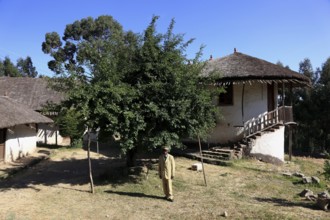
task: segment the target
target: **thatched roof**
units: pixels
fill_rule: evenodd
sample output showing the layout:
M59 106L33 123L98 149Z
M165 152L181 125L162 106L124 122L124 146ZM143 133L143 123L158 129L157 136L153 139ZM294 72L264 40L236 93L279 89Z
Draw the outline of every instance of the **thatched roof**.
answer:
M48 83L47 79L41 78L17 77L0 77L0 96L7 96L22 104L26 105L30 108L34 110L40 110L48 103L53 103L58 104L64 97L64 95L48 87Z
M213 73L220 74L220 78L219 83L224 84L231 82L235 84L240 83L251 83L253 82L270 83L274 82L279 83L293 83L294 85L303 86L310 85L310 80L305 76L289 69L280 66L261 59L256 58L239 52L235 52L232 54L221 58L210 60L206 64L203 74L204 76L208 76Z
M22 104L18 103L15 101L9 98L4 96L0 96L0 128L6 128L11 127L17 125L35 123L51 123L53 122L50 118L46 117L35 111Z

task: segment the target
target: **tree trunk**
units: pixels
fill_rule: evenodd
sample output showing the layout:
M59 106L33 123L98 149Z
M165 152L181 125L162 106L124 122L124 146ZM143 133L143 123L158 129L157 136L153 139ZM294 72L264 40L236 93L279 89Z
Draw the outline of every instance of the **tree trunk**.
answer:
M94 192L94 186L92 172L92 168L90 154L90 143L91 145L90 136L90 132L88 131L89 132L88 135L88 147L87 145L88 149L88 157L89 173L90 185L91 189L91 193L94 194L95 190Z
M127 167L134 167L135 165L136 159L136 155L137 151L136 147L133 148L128 150L126 154L126 163Z
M199 135L198 136L199 147L201 160L202 168L204 179L205 186L207 186L206 177L204 168L203 157L202 152L201 143Z

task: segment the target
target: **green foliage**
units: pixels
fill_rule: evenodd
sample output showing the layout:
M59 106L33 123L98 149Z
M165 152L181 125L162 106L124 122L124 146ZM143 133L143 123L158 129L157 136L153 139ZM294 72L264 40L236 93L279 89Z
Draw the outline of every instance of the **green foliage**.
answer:
M82 138L78 138L80 139L73 139L71 143L71 147L74 148L82 148L83 144L83 142Z
M38 73L37 72L35 67L33 65L32 60L29 56L25 58L27 59L19 58L17 61L16 67L9 57L6 57L4 61L0 60L0 76L19 77L21 76L26 77L36 77Z
M308 89L307 91L302 89L295 89L293 97L293 106L295 118L298 124L295 135L295 147L301 151L312 154L317 153L330 153L330 127L328 126L330 122L330 80L330 59L329 59L323 64L322 69L313 70L309 60L306 59L300 63L300 72L310 78L312 83L312 88Z
M73 147L82 146L82 142L81 142L83 134L85 130L84 123L83 125L82 115L74 109L62 109L59 114L57 118L56 117L55 122L59 127L59 131L62 136L69 136L71 139L71 146Z
M5 57L5 60L3 60L2 65L2 73L0 73L0 75L5 76L7 76L16 77L20 75L18 70L12 62L10 58L9 57Z
M33 65L32 59L28 56L27 55L26 59L20 58L17 60L17 68L20 73L21 76L26 77L30 77L35 78L38 74L35 67Z
M330 160L325 160L324 165L324 174L326 179L330 180Z
M182 137L196 137L197 133L203 138L215 124L216 108L211 102L212 92L201 83L200 72L204 65L200 60L201 50L192 61L185 57L185 49L191 44L192 40L185 42L182 35L173 34L174 22L173 20L165 34L157 33L156 24L158 17L154 17L149 25L142 35L124 31L119 23L110 16L101 16L95 19L87 18L68 25L65 30L62 43L59 35L55 32L46 34L46 38L42 45L43 51L55 58L49 62L49 68L59 75L62 86L69 96L64 105L79 111L87 126L94 130L100 127L101 133L120 134L120 145L123 152L142 147L153 148L159 147L165 144L178 146Z
M0 76L4 76L4 66L1 60L0 61Z
M318 77L316 73L317 72L314 72L311 62L308 58L306 58L301 62L299 64L299 73L303 74L304 75L310 79L313 85L316 83Z
M320 84L324 85L328 90L330 87L330 56L322 66L322 69L320 77Z

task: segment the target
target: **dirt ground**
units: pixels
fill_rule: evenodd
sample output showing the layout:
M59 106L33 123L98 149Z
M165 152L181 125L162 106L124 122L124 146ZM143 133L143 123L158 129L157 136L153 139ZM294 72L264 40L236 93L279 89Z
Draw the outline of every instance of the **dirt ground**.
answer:
M97 219L238 219L330 219L330 213L317 209L314 204L297 196L306 186L298 184L293 184L291 180L283 177L281 173L285 171L301 171L301 164L297 163L286 164L280 167L256 161L245 161L239 162L233 167L224 167L205 164L207 186L204 185L203 173L190 170L191 165L197 162L186 158L176 157L177 171L174 181L174 194L176 200L172 203L164 200L160 183L156 170L149 170L148 175L144 175L140 182L133 182L121 175L123 170L124 162L116 153L104 153L100 154L92 153L95 188L95 194L89 193L90 189L88 178L88 166L86 158L86 151L79 149L71 149L67 150L49 150L49 158L31 167L17 173L6 180L0 180L0 219ZM314 160L313 165L315 169L309 169L305 172L316 173L321 172L323 160ZM316 192L324 189L318 188L312 188ZM105 181L103 177L110 177Z

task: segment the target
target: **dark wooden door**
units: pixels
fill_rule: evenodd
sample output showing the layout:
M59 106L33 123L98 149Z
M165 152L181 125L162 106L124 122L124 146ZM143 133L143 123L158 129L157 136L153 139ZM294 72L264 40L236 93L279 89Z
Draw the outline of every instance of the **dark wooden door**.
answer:
M275 104L274 89L274 83L270 84L267 84L267 90L268 106L268 112L269 112L275 109Z
M5 145L6 133L6 129L0 129L0 162L3 162L5 157Z

